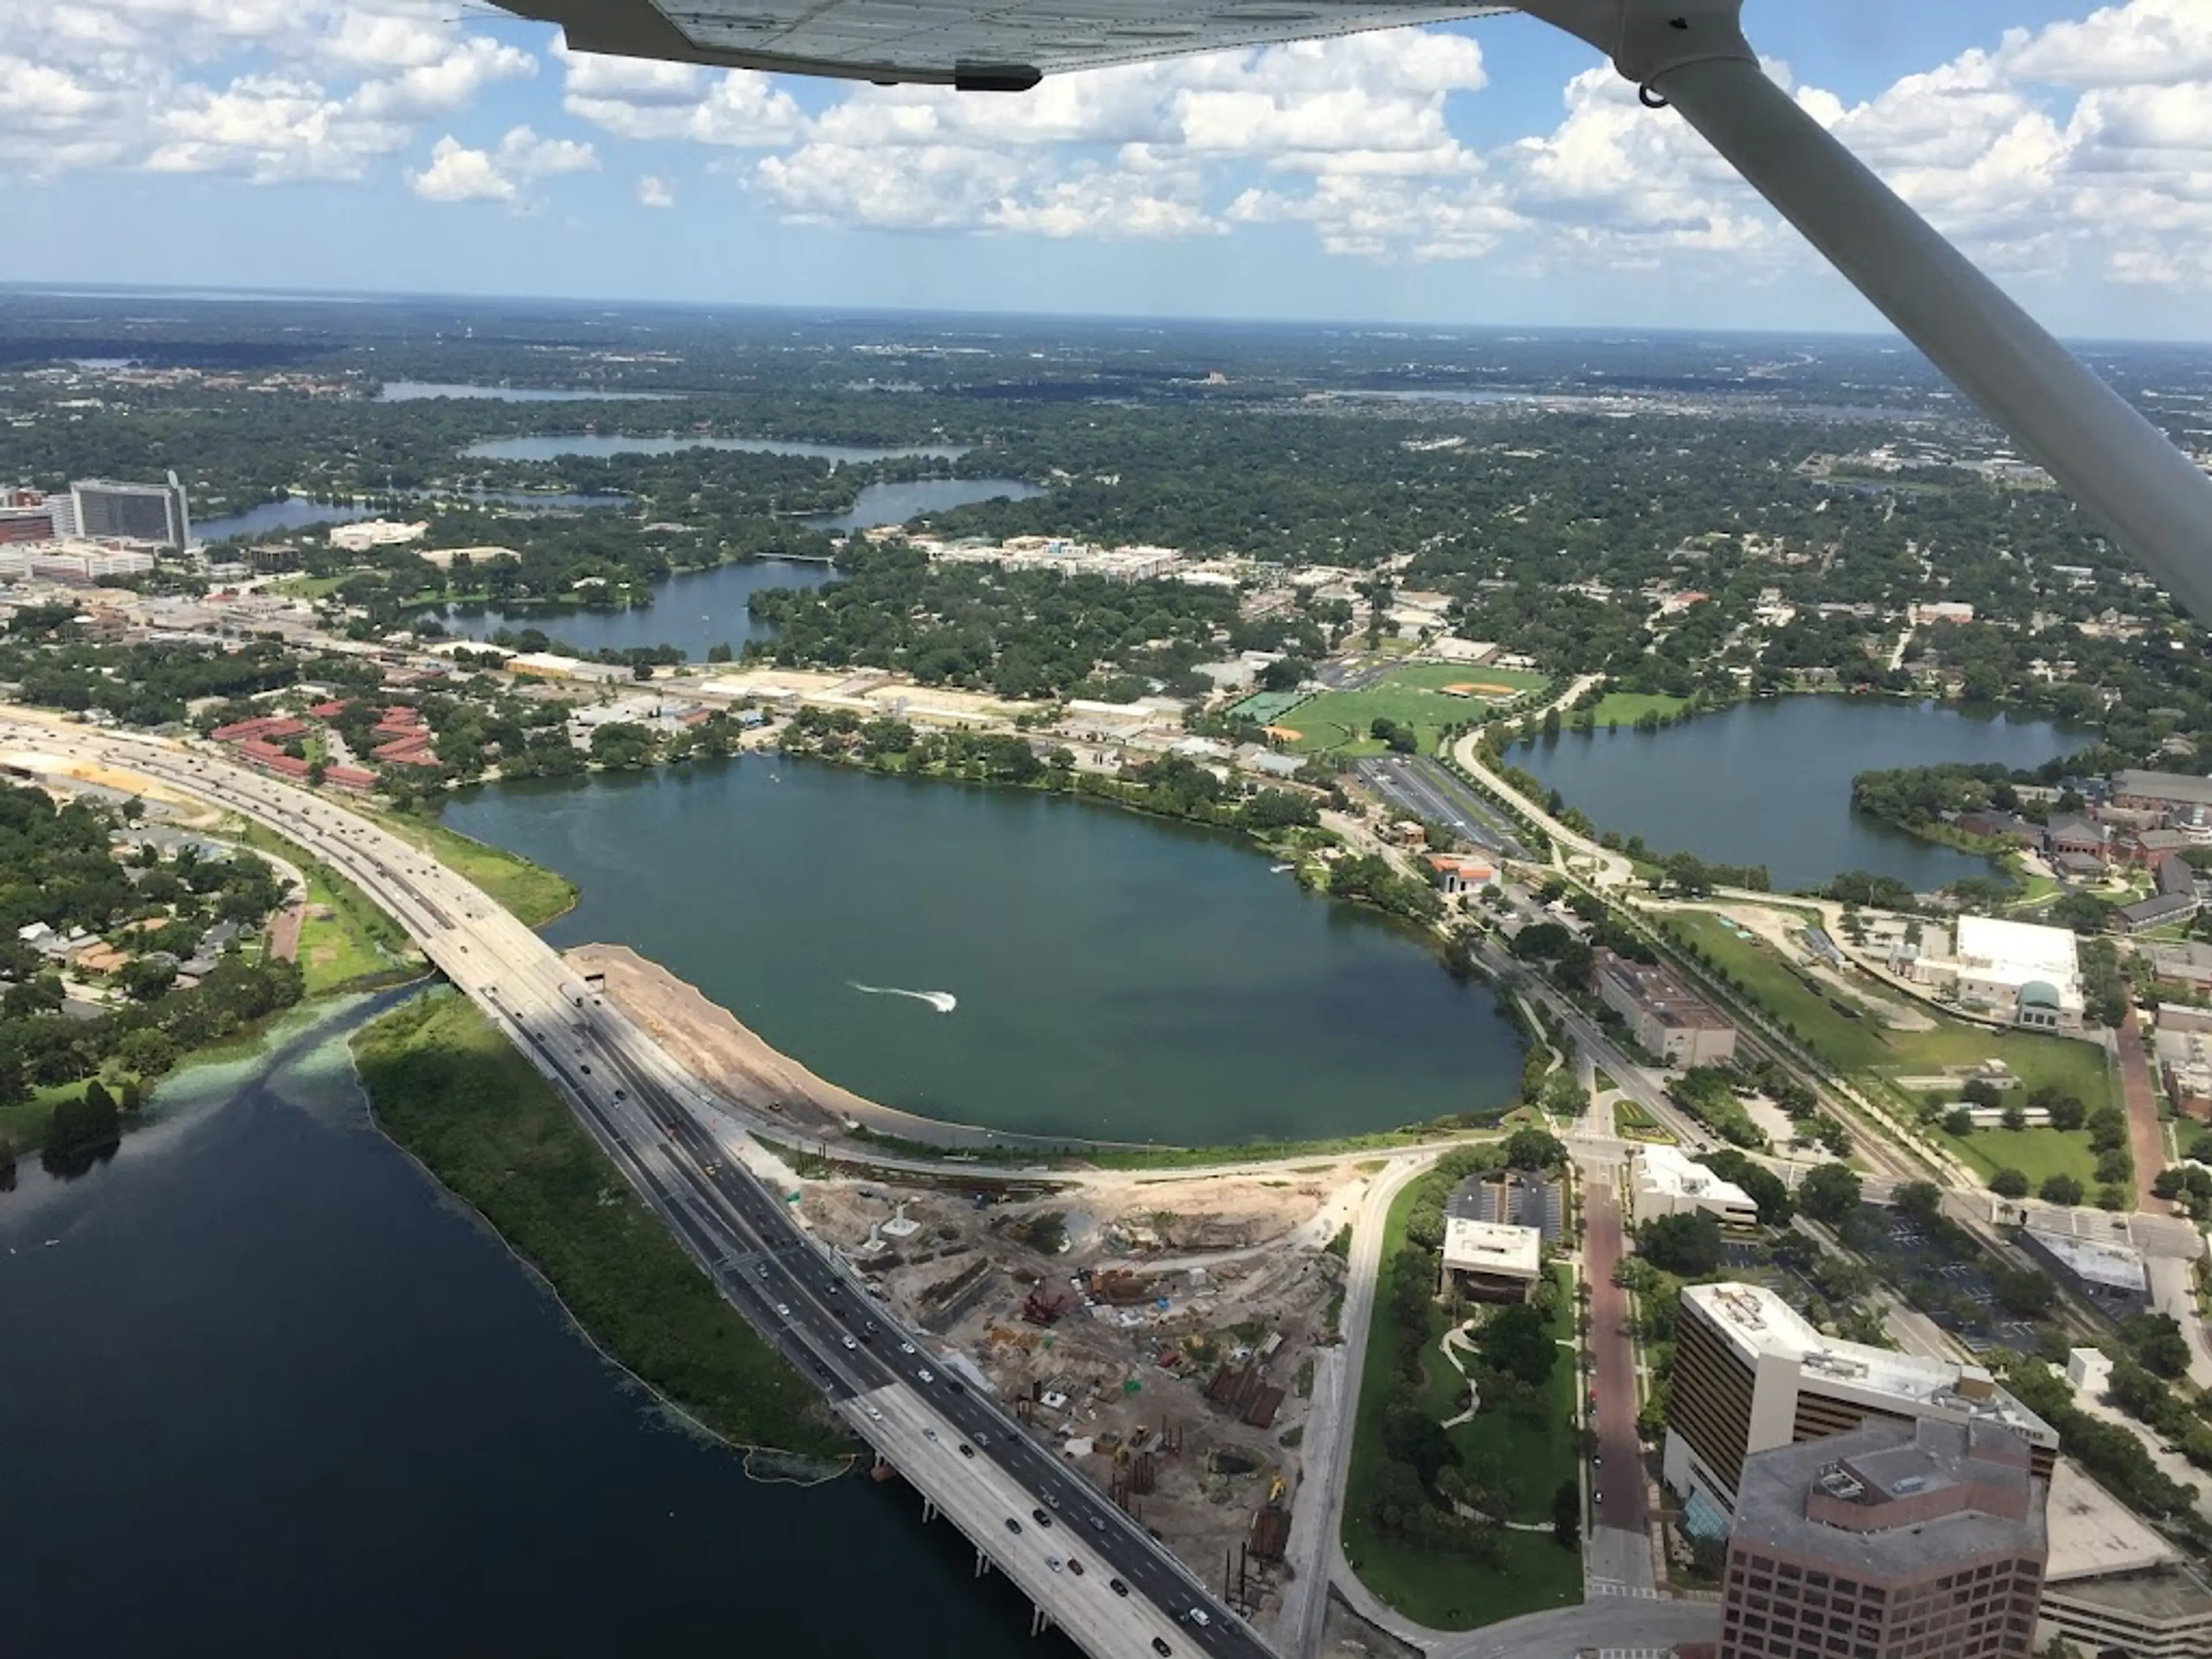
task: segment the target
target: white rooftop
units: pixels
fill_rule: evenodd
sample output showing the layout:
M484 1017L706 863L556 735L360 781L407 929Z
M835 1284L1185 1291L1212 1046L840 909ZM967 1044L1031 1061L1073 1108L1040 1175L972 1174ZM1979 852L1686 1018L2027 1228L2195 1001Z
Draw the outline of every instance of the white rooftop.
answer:
M1728 1283L1685 1286L1682 1299L1696 1304L1754 1366L1763 1355L1797 1361L1802 1378L1810 1382L1844 1384L1852 1394L1886 1396L1905 1405L1936 1408L1953 1415L1984 1417L2016 1430L2035 1444L2057 1445L2057 1431L1991 1381L1983 1368L1892 1351L1824 1335L1773 1291L1757 1284ZM1960 1382L1985 1393L1961 1394Z
M1639 1147L1636 1153L1639 1180L1644 1191L1747 1207L1754 1202L1745 1190L1682 1152L1678 1147L1656 1143Z
M1980 977L2018 986L2038 981L2048 981L2062 992L2079 989L2075 934L2069 929L1964 915L1955 923L1954 955L1961 968Z
M2046 1509L2049 1553L2045 1577L2051 1582L2137 1571L2179 1560L2179 1552L2087 1477L2070 1460L2061 1458L2054 1467Z
M1448 1218L1443 1255L1446 1269L1533 1279L1541 1275L1541 1233L1538 1228Z
M2137 1295L2146 1294L2148 1288L2147 1267L2140 1253L2132 1245L2029 1228L2032 1238L2083 1280Z

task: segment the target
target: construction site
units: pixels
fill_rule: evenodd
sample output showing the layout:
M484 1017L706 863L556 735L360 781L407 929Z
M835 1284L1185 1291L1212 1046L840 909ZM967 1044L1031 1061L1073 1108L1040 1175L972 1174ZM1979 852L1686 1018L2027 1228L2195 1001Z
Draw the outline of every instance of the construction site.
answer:
M1334 1343L1343 1263L1326 1248L1349 1219L1364 1174L1349 1162L1316 1164L1284 1176L1085 1173L1049 1196L1016 1200L845 1176L805 1182L800 1212L818 1234L846 1253L896 1314L941 1340L944 1363L992 1391L1101 1489L1253 1617L1265 1616L1283 1580L1283 1553L1302 1474L1300 1452L1319 1346Z

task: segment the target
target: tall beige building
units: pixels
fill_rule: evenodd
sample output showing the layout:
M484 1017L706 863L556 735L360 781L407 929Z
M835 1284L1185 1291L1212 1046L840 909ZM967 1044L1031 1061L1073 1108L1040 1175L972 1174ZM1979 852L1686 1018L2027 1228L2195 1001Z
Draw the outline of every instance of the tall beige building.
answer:
M1764 1451L1746 1460L1726 1563L1721 1659L2027 1659L2032 1653L2047 1550L2045 1482L2033 1474L2028 1443L1996 1424L1925 1419L1872 1422L1844 1434Z
M2033 1474L2047 1482L2057 1452L2057 1433L1978 1368L1827 1338L1764 1285L1725 1284L1686 1286L1681 1295L1662 1461L1665 1484L1685 1499L1686 1521L1692 1529L1717 1538L1729 1526L1747 1460L1759 1453L1853 1430L1869 1421L1933 1420L2008 1428L2029 1447Z

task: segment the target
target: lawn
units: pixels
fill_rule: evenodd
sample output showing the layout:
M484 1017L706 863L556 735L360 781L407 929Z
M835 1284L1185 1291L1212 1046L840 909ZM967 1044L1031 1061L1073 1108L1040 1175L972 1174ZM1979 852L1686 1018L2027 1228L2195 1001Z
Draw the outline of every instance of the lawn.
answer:
M1802 979L1765 942L1741 939L1710 914L1677 913L1666 922L1677 939L1692 940L1755 1001L1795 1030L1800 1039L1840 1072L1856 1074L1893 1093L1897 1077L1936 1075L1992 1059L2001 1060L2018 1080L2021 1097L2046 1085L2075 1096L2093 1110L2119 1098L2105 1052L2094 1043L2046 1034L1998 1030L1942 1018L1932 1030L1901 1031L1840 1012ZM1962 1139L1942 1137L1972 1165L1988 1174L2004 1167L2018 1168L2038 1182L2049 1172L2074 1173L2089 1185L2094 1164L2082 1133L2037 1128L2017 1132L1979 1131Z
M1838 1069L1850 1073L1894 1066L1897 1058L1887 1031L1873 1018L1856 1018L1841 1012L1798 975L1772 949L1759 940L1741 938L1719 917L1706 913L1680 912L1668 917L1662 925L1679 941L1696 945L1708 963L1717 967L1747 996Z
M1616 1133L1625 1139L1668 1145L1675 1144L1676 1137L1664 1127L1649 1110L1635 1101L1623 1099L1615 1102L1613 1107Z
M418 998L362 1031L352 1049L377 1122L489 1224L550 1283L568 1314L621 1363L728 1440L818 1455L843 1454L850 1443L813 1389L720 1294L533 1068L462 998L438 994Z
M1986 1178L2002 1169L2015 1169L2027 1176L2032 1188L2039 1188L2046 1176L2069 1174L2080 1181L2087 1194L2094 1195L2100 1185L2094 1176L2098 1156L2089 1148L2087 1131L2061 1131L2044 1127L2010 1131L2001 1128L1978 1129L1964 1137L1955 1137L1938 1128L1933 1136Z
M1596 729L1604 730L1612 723L1626 728L1647 713L1656 713L1662 718L1669 718L1688 706L1688 699L1665 695L1613 692L1606 694L1591 712Z
M1560 1350L1560 1360L1548 1383L1543 1433L1522 1419L1484 1414L1449 1431L1467 1467L1496 1478L1499 1490L1511 1493L1510 1519L1519 1522L1549 1522L1554 1493L1560 1484L1578 1479L1579 1455L1572 1425L1577 1373L1572 1346ZM1553 1325L1554 1339L1573 1343L1575 1311L1571 1271L1563 1265L1554 1267L1564 1293Z
M1466 720L1549 684L1547 676L1473 665L1415 663L1395 667L1370 688L1354 691L1325 691L1297 706L1285 724L1301 735L1289 745L1296 753L1330 752L1354 757L1386 753L1388 745L1370 735L1372 722L1380 717L1416 728L1423 752L1432 752L1442 727ZM1447 694L1447 686L1484 688L1464 695Z
M387 974L413 960L411 946L399 924L348 881L287 839L254 823L225 831L240 842L284 859L307 874L310 909L319 908L325 914L311 915L301 927L298 956L306 995L318 996L368 976Z
M1502 1557L1495 1565L1423 1550L1378 1532L1367 1519L1368 1495L1385 1460L1382 1446L1381 1407L1392 1380L1398 1337L1379 1297L1362 1365L1361 1393L1347 1474L1341 1536L1347 1557L1371 1590L1407 1617L1437 1629L1470 1629L1534 1611L1578 1603L1583 1597L1580 1552L1561 1549L1547 1533L1501 1533ZM1382 1260L1388 1261L1401 1249L1419 1182L1398 1194L1386 1219ZM1456 1374L1442 1379L1431 1372L1420 1396L1425 1407L1449 1406L1457 1386ZM1548 1468L1551 1449L1547 1437L1531 1437L1537 1453L1512 1447L1510 1468ZM1525 1493L1518 1509L1546 1519L1553 1488L1563 1476L1555 1474L1533 1500ZM1555 1376L1564 1377L1565 1401L1571 1403L1573 1369L1564 1362ZM1444 1316L1440 1307L1429 1313L1431 1339L1441 1334ZM1478 1444L1462 1430L1454 1431L1455 1445ZM1572 1322L1571 1299L1563 1317Z

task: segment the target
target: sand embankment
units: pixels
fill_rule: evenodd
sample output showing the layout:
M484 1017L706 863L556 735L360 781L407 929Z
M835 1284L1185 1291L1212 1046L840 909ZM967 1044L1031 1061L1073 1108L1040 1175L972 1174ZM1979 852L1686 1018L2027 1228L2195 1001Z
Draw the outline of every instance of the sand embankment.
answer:
M881 1105L821 1078L771 1046L696 988L626 947L594 944L568 950L564 958L581 974L604 974L605 994L614 1006L652 1036L682 1066L710 1089L749 1111L790 1123L794 1134L817 1140L842 1139L849 1120L878 1133L945 1146L1031 1145L1056 1146L1067 1143L949 1123Z

